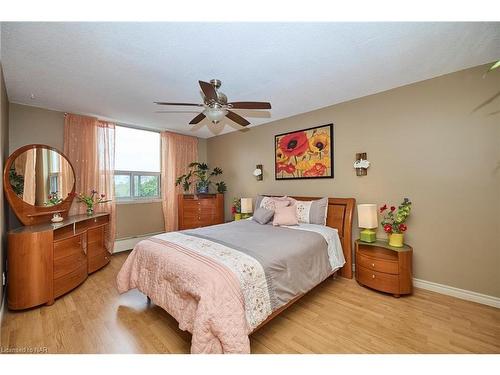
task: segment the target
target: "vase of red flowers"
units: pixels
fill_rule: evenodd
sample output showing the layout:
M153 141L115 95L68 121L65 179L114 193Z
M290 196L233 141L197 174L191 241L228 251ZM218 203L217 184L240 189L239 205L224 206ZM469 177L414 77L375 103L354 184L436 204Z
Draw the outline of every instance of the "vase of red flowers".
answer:
M109 202L112 200L106 198L105 194L99 194L96 190L92 190L90 195L86 195L82 193L77 194L76 197L78 201L79 202L84 203L87 207L87 215L91 217L94 213L94 209L97 204L100 204Z
M241 220L242 216L241 215L241 199L239 198L234 198L233 200L233 204L231 208L231 211L234 216L234 220L236 221Z
M408 198L404 198L403 202L398 207L392 206L389 209L386 203L380 209L380 213L385 215L381 221L384 231L389 235L389 245L395 247L403 247L404 233L407 229L407 225L405 223L410 214L412 202Z

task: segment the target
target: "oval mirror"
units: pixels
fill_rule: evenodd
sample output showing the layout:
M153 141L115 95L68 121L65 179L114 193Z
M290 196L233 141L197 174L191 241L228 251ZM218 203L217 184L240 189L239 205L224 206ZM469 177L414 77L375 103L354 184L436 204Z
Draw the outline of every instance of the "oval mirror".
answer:
M13 159L8 172L10 185L15 195L29 205L41 207L52 207L61 204L73 190L75 179L73 169L71 165L64 155L53 149L41 146L37 146L26 150L20 153Z

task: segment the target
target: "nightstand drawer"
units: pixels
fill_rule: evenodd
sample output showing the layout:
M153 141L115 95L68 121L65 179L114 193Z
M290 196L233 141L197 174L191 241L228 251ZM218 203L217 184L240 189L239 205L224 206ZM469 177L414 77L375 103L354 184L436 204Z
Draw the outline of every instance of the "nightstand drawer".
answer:
M394 274L396 275L399 274L399 266L397 261L393 261L382 259L377 259L370 257L364 255L357 251L356 258L356 263L360 266L372 270L385 273Z
M368 269L358 265L357 269L358 273L356 276L358 281L362 284L375 289L389 293L398 294L399 292L399 279L398 275L394 275L386 273L379 272Z

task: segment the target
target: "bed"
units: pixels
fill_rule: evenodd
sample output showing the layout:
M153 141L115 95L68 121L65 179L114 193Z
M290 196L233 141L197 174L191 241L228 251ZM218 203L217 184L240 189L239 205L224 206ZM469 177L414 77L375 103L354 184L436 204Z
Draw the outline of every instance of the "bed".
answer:
M160 234L138 243L125 262L117 277L117 285L120 293L136 288L165 310L179 322L179 328L192 333L191 353L250 353L249 336L309 291L333 274L352 279L352 218L355 200L351 198L329 198L326 225L302 224L291 227L274 227L270 225L261 225L250 219L190 230ZM319 198L303 197L292 197L297 200L314 200Z

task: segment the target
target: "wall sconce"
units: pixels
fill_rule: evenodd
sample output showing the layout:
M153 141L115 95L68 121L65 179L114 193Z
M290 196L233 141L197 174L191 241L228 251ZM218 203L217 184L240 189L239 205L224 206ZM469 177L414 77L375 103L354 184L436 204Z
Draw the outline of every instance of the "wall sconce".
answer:
M356 160L354 163L354 167L356 170L356 175L359 176L366 176L367 174L367 170L370 166L370 162L367 159L367 153L357 153L356 156Z
M253 175L255 176L257 181L262 181L263 179L263 169L262 165L256 165L256 169L253 171Z

